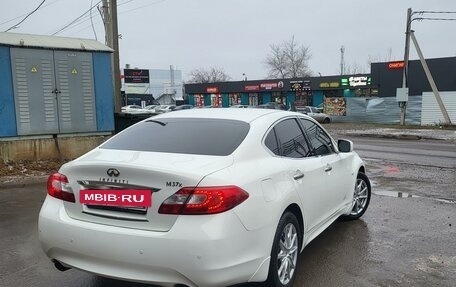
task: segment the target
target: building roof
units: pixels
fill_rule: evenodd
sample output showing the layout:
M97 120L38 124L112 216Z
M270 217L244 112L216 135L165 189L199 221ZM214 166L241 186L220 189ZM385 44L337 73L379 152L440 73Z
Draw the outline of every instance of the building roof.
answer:
M112 52L113 50L109 47L95 40L89 39L62 37L44 35L22 34L6 32L0 32L0 45L4 45L18 47L40 48L49 49L77 50L88 51L99 51Z

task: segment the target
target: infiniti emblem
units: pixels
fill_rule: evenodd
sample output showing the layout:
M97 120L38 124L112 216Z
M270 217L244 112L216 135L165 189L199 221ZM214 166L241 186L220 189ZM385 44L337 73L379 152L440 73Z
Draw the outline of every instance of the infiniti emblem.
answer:
M120 173L117 169L113 168L109 168L107 171L107 175L109 175L111 177L117 177L121 174Z

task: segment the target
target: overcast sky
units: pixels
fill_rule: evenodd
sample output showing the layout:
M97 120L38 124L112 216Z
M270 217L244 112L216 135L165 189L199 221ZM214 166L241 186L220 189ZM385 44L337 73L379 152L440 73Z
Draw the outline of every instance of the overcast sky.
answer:
M272 44L288 40L294 35L297 42L310 47L312 55L309 66L315 75L337 75L340 69L340 47L345 46L345 61L347 65L363 67L368 73L368 59L385 60L391 55L392 60L403 59L405 25L407 8L417 11L456 11L456 0L275 0L118 0L120 44L121 67L128 63L133 67L149 69L169 69L170 64L183 71L184 78L188 78L188 73L195 68L208 68L214 66L222 68L235 80L241 80L244 72L250 80L266 78L267 70L264 62ZM88 10L92 0L47 0L40 9L11 32L50 35L56 32ZM414 21L412 27L426 57L431 58L456 56L456 21ZM43 0L0 0L0 30L4 31L18 22L29 12L36 8ZM95 39L89 15L56 35ZM99 41L104 42L103 26L97 9L93 9L92 17L95 31ZM431 17L456 18L456 14L425 14ZM416 60L417 54L412 46L411 58ZM92 1L94 6L99 0Z

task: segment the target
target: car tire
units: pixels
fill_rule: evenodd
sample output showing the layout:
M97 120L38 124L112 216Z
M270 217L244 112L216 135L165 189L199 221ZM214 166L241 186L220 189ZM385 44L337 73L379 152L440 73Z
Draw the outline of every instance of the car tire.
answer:
M293 283L296 276L298 259L302 243L302 239L301 232L298 221L295 215L290 212L285 212L282 216L279 222L275 235L272 248L268 278L264 285L264 286L277 287L289 287L293 286Z
M324 123L330 123L331 122L330 118L325 118L323 122Z
M367 176L363 172L358 172L355 184L352 205L352 209L349 214L341 217L342 220L354 220L360 218L364 214L368 207L370 202L371 194L371 187L370 182Z

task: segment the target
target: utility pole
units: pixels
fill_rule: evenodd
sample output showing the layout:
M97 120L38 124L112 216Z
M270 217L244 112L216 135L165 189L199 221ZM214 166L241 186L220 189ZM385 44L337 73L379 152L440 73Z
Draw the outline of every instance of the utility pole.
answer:
M411 23L412 9L408 8L407 12L406 33L404 58L403 79L402 88L405 89L408 87L408 77L409 59L410 43ZM407 102L405 101L399 101L399 106L401 109L400 121L400 125L405 125L405 121Z
M111 37L112 35L111 24L112 22L109 7L108 0L102 0L102 15L105 32L105 44L110 47L112 47L112 41Z
M344 64L345 66L344 59L345 47L342 45L340 49L341 55L340 70L340 75L344 75Z
M451 121L448 113L444 105L439 92L436 85L429 68L423 55L419 45L417 41L413 31L411 31L411 38L414 44L416 49L422 65L426 75L437 102L442 113L446 124L451 125Z
M102 0L103 19L105 30L105 37L106 45L113 49L113 65L112 69L113 73L114 99L115 112L118 113L121 111L121 93L120 70L119 53L118 34L117 11L117 0Z
M112 46L111 46L114 50L113 59L114 59L113 63L114 73L114 96L115 112L117 113L121 112L121 85L120 72L119 49L119 35L118 31L117 8L117 0L110 0L110 11L112 23Z

